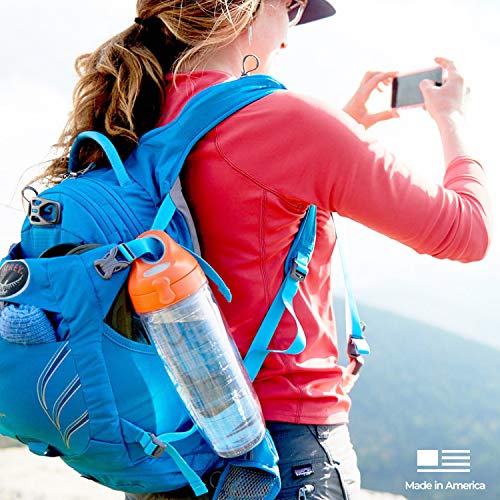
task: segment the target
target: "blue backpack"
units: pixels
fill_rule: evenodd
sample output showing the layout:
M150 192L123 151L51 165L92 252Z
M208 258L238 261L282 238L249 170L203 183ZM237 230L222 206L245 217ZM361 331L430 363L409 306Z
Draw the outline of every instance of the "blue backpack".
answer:
M225 460L216 455L193 424L153 345L123 336L112 327L118 297L125 295L129 266L136 259L155 252L155 240L136 237L148 229L166 230L174 239L195 254L207 275L229 301L231 295L214 270L199 255L197 238L178 180L183 163L194 144L219 122L250 103L284 87L269 76L255 75L209 87L191 99L174 122L145 134L124 165L110 141L98 132L80 133L71 150L69 172L76 168L79 148L86 141L96 141L104 151L111 166L74 174L31 200L29 214L23 226L21 242L13 246L0 267L0 374L0 433L24 442L32 452L45 456L57 456L83 476L117 490L138 493L169 491L190 485L197 496L208 491L201 477L215 470L223 470L214 498L274 499L280 490L276 451L269 435L252 451L237 459ZM309 207L284 265L284 281L244 361L253 381L269 351L268 346L285 308L293 314L292 299L305 276L315 241L316 208ZM297 320L297 337L286 353L297 354L305 348L305 335ZM127 314L132 332L140 332L131 314ZM256 493L241 493L251 486Z

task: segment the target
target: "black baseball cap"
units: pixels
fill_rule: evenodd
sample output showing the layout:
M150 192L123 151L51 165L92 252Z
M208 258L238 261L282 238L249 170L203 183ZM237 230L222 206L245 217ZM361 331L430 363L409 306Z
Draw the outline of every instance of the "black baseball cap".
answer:
M308 3L304 12L298 24L303 24L307 23L328 17L333 16L336 12L335 8L331 4L328 0L308 0Z

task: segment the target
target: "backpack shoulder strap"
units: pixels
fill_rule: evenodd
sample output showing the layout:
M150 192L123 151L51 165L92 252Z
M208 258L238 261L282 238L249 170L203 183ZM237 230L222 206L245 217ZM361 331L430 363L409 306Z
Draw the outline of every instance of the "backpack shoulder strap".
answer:
M306 338L302 327L294 312L292 302L298 290L299 283L304 280L308 272L308 264L311 258L315 243L316 225L316 206L310 206L302 222L285 262L285 278L258 331L245 357L244 362L251 380L255 379L268 354L272 352L283 354L299 354L304 350L306 343ZM337 238L336 247L338 248L345 291L345 323L349 361L354 365L351 369L356 375L363 364L363 355L370 355L370 348L363 334L365 326L360 319L358 310L349 277L346 259L338 234L337 224L335 227ZM285 350L269 350L269 346L286 308L295 320L297 328L296 337L289 347Z
M176 119L164 126L153 130L144 135L141 139L135 153L135 160L141 162L155 162L155 174L162 198L167 197L179 174L186 158L193 147L204 135L229 116L249 104L285 87L276 80L266 75L253 75L221 83L210 87L195 95L184 107L180 114ZM161 224L158 218L154 227L164 229L173 207L164 206L160 209L159 218L163 218Z
M347 260L341 239L339 235L339 217L335 217L332 213L336 237L336 247L339 255L344 288L345 302L345 330L347 350L347 354L350 362L349 368L353 376L357 375L364 363L363 355L370 355L370 348L368 343L364 336L365 325L360 318L348 271Z

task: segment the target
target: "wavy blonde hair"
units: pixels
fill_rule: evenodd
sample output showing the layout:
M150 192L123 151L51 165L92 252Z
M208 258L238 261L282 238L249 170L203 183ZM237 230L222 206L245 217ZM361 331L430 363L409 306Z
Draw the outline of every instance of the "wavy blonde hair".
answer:
M69 151L74 140L81 131L91 130L103 133L113 142L123 160L127 158L142 135L156 126L160 117L165 95L164 75L172 71L175 75L180 71L195 70L201 62L218 48L231 43L249 26L257 11L261 0L137 0L137 16L141 20L101 45L95 52L78 56L75 66L79 79L73 93L73 110L58 142L54 147L59 155L52 161L39 178L48 184L58 184L67 174ZM93 163L101 167L105 162L102 153L96 145L88 141L80 150L77 170L82 170Z

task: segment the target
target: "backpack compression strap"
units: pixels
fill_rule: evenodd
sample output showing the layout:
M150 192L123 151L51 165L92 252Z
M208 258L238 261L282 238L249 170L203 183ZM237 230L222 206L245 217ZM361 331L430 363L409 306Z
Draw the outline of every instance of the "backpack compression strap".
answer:
M305 280L308 273L308 265L314 249L316 233L316 208L313 204L308 209L301 223L297 234L286 259L284 268L285 278L258 331L243 361L252 381L255 379L267 355L272 352L283 354L299 354L304 350L306 343L305 333L293 309L293 299L298 291L299 283ZM290 313L294 320L297 328L295 339L286 350L275 350L269 349L269 345L284 313L285 309Z

